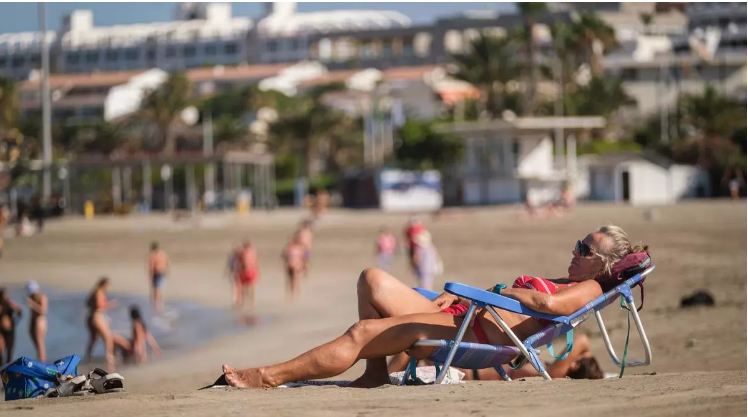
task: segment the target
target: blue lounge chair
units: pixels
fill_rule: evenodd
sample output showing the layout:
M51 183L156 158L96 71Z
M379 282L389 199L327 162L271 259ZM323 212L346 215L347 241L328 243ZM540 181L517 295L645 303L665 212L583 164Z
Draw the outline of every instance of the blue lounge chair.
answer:
M557 337L567 334L567 352L571 350L571 331L594 314L610 357L616 365L628 367L650 365L652 356L650 345L638 314L632 293L632 288L643 283L644 278L656 268L648 263L648 267L640 271L570 315L560 316L542 313L529 309L514 299L482 289L463 284L450 282L445 284L444 290L471 302L468 310L454 340L421 339L413 347L437 347L428 359L434 362L440 368L435 383L439 384L444 381L450 366L471 369L495 368L504 380L510 380L501 365L508 364L515 369L529 362L544 379L551 380L539 355L538 348L551 343ZM644 348L644 360L627 360L625 348L623 358L619 358L611 343L600 311L618 299L620 296L634 322ZM463 342L464 334L475 318L475 312L480 308L485 308L493 317L515 346L494 345ZM502 318L497 309L509 311L549 321L550 325L521 341ZM407 378L415 373L416 360L411 360L400 383L405 383ZM428 298L432 299L438 294L417 288L417 291Z

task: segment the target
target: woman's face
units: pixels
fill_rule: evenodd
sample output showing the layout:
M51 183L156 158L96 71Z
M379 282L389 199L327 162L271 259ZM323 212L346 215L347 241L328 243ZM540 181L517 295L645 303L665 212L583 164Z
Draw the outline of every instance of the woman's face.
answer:
M611 243L606 235L600 232L594 232L589 234L582 240L577 242L572 251L573 256L570 264L568 268L568 278L572 281L582 281L595 278L599 273L603 271L604 265L603 261L597 254L607 249Z

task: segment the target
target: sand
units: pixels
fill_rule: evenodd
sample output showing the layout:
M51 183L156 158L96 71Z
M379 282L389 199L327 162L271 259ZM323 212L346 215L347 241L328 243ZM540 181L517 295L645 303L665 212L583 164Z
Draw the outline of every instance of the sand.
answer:
M229 245L249 236L257 246L262 264L257 307L263 323L232 336L205 342L182 354L121 371L128 381L126 393L70 399L33 400L0 404L0 413L26 416L54 413L88 415L105 412L116 415L225 415L229 414L312 415L380 415L387 412L414 415L497 414L502 406L512 415L578 415L589 410L605 415L746 415L746 206L744 202L702 201L650 208L585 203L565 218L532 221L520 218L516 207L447 210L439 217L424 217L446 264L443 281L459 281L485 287L499 281L507 282L521 273L557 277L566 271L573 243L598 225L613 222L625 228L633 238L648 243L658 268L646 282L645 307L641 315L654 350L652 366L628 369L622 380L546 382L536 378L511 382L472 382L457 386L395 387L361 390L335 387L261 390L194 390L216 378L223 362L238 366L253 366L286 359L342 333L356 319L355 281L362 268L374 264L373 244L378 228L385 224L400 232L407 216L383 214L375 211L334 210L318 224L310 276L304 281L300 298L290 305L286 299L279 251L304 212L293 210L255 212L243 218L230 214L214 214L175 222L167 216L83 219L73 218L50 222L44 234L29 238L8 240L0 265L2 284L19 285L32 277L45 286L74 291L87 291L100 274L112 277L112 292L146 295L148 289L144 263L149 241L157 238L172 257L173 267L166 291L167 299L186 299L217 308L229 308L229 288L224 269ZM680 297L707 287L717 300L714 308L679 309ZM625 315L612 306L604 314L615 346L623 346L626 326ZM592 320L580 329L591 337L593 350L607 372L615 372ZM416 282L400 256L394 274L413 286ZM353 379L363 370L360 363L336 379ZM630 353L634 358L642 354L637 345Z

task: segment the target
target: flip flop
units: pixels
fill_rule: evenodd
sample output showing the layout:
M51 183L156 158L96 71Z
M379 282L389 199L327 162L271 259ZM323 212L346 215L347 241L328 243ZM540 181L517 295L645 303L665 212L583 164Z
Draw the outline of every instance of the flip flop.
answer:
M222 374L221 376L217 378L215 382L209 385L200 388L197 390L201 390L213 388L224 388L229 387L229 385L225 377L225 374Z
M108 373L104 370L100 368L96 368L89 373L89 377L90 383L96 393L100 394L105 393L124 391L124 379L119 373Z

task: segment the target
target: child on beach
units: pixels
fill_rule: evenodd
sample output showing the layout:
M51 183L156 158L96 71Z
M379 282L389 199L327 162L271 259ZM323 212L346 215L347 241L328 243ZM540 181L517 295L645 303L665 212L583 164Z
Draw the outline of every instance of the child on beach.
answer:
M254 286L259 276L258 260L256 252L251 242L247 240L241 246L236 253L236 259L235 263L236 273L234 281L234 303L237 308L242 308L245 298L249 298L250 307L254 308L255 295L254 292Z
M392 266L393 259L397 249L397 240L394 234L386 227L382 227L376 241L376 252L378 260L378 264L380 268L389 271Z
M130 314L132 325L132 334L130 342L131 351L130 352L136 364L140 364L146 362L148 358L147 351L147 346L149 346L155 355L160 356L161 354L161 349L153 335L148 331L139 309L137 305L130 305Z
M282 257L284 261L288 280L288 293L291 298L295 298L298 294L300 281L306 270L306 248L302 242L300 231L297 231L282 253Z

